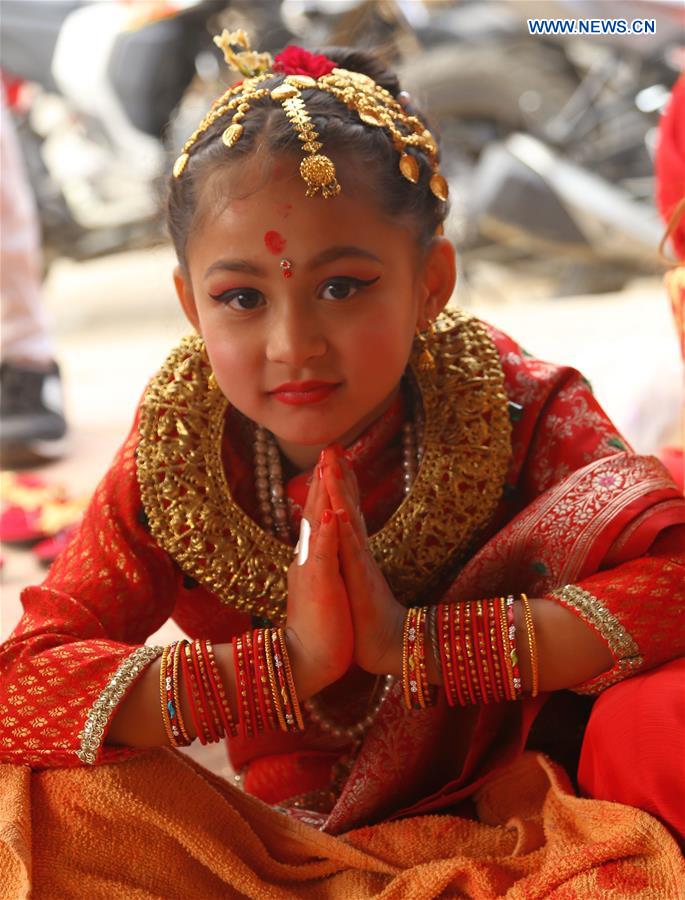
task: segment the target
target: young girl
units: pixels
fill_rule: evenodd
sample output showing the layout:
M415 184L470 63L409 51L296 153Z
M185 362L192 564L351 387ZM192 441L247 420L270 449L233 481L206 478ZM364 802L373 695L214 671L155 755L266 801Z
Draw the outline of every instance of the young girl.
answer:
M560 768L532 749L545 749L575 772L591 696L608 689L591 714L577 775L584 793L639 805L682 834L682 772L677 759L677 690L685 641L682 627L685 505L660 463L628 450L576 371L530 359L511 339L459 310L445 310L455 284L454 249L441 233L448 200L434 136L392 76L367 55L338 49L316 56L294 47L272 60L250 50L243 33L218 41L245 77L214 104L174 165L169 202L170 231L178 254L175 288L195 334L174 350L146 390L130 435L95 495L80 532L40 585L23 592L24 617L1 651L0 719L5 831L0 871L16 896L23 896L32 870L34 896L292 897L441 896L597 896L629 886L650 896L675 896L683 873L676 845L660 822L638 809L576 798ZM224 739L244 793L167 748ZM638 722L640 740L660 746L637 773L611 735L619 720ZM171 616L191 638L162 649L144 642ZM617 681L643 685L625 707Z

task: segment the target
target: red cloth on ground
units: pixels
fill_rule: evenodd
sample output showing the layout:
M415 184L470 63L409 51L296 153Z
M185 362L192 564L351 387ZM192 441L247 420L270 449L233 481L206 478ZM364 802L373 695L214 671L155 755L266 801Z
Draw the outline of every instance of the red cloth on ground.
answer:
M667 825L685 850L685 658L681 658L609 688L596 702L587 725L578 772L578 782L584 794L595 799L609 800L640 808L654 815Z

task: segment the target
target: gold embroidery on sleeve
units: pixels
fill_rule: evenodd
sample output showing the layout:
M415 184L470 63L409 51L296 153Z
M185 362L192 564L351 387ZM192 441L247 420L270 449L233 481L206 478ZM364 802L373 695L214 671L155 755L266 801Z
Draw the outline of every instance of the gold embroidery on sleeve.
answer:
M157 646L144 646L136 649L131 655L124 659L101 693L95 701L88 714L84 728L80 735L81 747L75 754L86 764L94 764L104 736L105 729L116 708L130 685L143 669L162 654L164 648Z
M643 660L638 646L630 634L613 614L591 593L576 585L567 585L562 588L550 592L549 596L554 597L566 606L574 610L584 621L598 632L606 642L615 660L614 666L606 672L572 689L577 694L597 694L613 684L620 682L642 666Z

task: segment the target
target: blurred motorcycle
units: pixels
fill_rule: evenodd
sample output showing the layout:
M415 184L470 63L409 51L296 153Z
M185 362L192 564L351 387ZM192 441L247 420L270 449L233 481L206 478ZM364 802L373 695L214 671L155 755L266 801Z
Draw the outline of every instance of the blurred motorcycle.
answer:
M193 130L198 121L189 114L199 81L217 87L220 65L210 37L212 19L227 6L226 0L184 0L180 2L82 2L70 0L3 0L0 27L2 72L6 98L15 119L41 221L46 264L59 255L83 259L160 240L163 234L158 191L178 134Z

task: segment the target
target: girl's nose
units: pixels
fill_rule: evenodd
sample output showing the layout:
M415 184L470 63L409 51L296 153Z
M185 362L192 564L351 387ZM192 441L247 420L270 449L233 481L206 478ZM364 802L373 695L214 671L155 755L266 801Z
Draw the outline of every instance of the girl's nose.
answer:
M328 346L326 338L316 316L309 311L288 309L282 311L271 319L266 337L266 356L269 361L283 363L293 368L301 368L307 361L324 355Z

